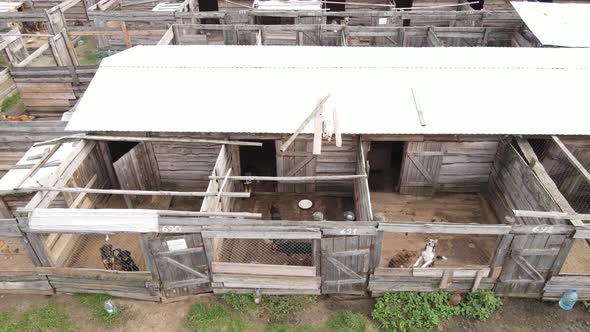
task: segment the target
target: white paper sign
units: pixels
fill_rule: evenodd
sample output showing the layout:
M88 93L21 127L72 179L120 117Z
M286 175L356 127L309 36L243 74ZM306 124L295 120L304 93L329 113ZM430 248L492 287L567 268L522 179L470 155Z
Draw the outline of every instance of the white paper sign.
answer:
M187 245L185 239L175 239L177 240L172 240L166 241L169 251L176 251L180 250L187 249Z
M383 25L387 24L387 18L380 18L378 19L378 23L379 25Z

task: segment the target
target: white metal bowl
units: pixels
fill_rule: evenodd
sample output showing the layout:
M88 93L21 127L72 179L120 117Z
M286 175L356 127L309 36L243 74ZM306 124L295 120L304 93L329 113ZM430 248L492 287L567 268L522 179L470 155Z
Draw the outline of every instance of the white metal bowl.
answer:
M299 209L300 208L304 210L310 209L313 205L312 201L307 199L303 199L298 202Z

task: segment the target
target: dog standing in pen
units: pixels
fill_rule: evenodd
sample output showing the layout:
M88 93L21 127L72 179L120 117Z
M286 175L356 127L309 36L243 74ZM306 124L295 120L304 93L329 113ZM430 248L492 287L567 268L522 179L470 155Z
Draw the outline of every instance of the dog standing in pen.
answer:
M415 268L419 266L422 268L433 267L436 260L447 260L446 256L436 256L436 245L438 240L429 239L426 243L425 247L421 253L420 257L417 260L414 265Z

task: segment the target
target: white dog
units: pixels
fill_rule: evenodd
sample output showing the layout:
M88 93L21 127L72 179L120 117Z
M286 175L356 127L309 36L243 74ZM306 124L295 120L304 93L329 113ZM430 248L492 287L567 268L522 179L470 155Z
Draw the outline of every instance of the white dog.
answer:
M438 240L429 239L426 243L425 247L417 261L415 262L414 267L418 267L422 263L421 268L425 268L433 266L436 259L448 260L445 256L436 256L435 249L436 244Z

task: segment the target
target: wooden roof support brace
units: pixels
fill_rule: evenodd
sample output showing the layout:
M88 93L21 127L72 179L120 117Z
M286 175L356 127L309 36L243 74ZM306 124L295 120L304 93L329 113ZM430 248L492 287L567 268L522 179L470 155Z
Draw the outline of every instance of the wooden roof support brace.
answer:
M35 175L38 170L46 163L61 146L63 144L58 142L40 159L37 162L27 173L17 184L14 188L18 188L23 185L26 181L28 179L34 175Z
M324 106L322 105L321 109L323 110L319 112L315 113L314 124L313 149L313 155L320 155L321 153L323 134L323 124L322 115Z
M329 94L324 97L324 98L320 100L313 111L303 122L297 129L281 147L280 150L281 152L285 152L286 150L292 143L295 139L305 128L310 121L315 118L316 114L322 110L324 104L330 96L330 94Z
M335 138L335 143L337 147L342 147L342 136L340 128L338 116L336 107L335 109L334 107L333 114L333 122Z
M423 111L417 93L414 88L411 88L411 90L417 113L418 113L418 116L421 126L426 126L426 123L424 117Z
M219 189L219 191L216 197L216 198L218 202L222 194L223 190L227 183L227 182L232 170L232 168L229 168L225 176L224 177L223 181Z

